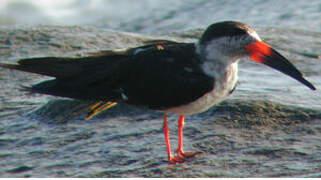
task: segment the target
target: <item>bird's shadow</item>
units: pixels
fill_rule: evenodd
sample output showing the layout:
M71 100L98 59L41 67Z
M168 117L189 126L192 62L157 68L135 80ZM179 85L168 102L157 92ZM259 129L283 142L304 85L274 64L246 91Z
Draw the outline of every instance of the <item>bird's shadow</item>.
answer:
M243 100L233 100L224 102L217 106L197 115L194 115L195 120L200 119L220 119L230 125L231 120L237 120L246 127L249 125L284 124L292 122L304 122L313 119L317 119L321 117L320 111L307 108L302 108L283 105L267 101L257 100L258 101L250 100L245 101ZM93 102L86 102L68 99L55 99L49 101L45 104L28 113L26 116L34 120L48 124L77 123L94 123L98 121L104 121L112 119L118 119L134 121L138 122L141 121L157 119L162 119L162 113L160 112L144 108L137 107L125 104L120 104L104 111L94 117L88 121L85 120Z
M94 117L89 121L85 120L90 110L90 106L93 105L93 102L89 102L76 100L66 99L53 99L55 100L50 100L45 104L37 108L31 112L26 115L29 118L31 118L47 124L57 124L73 122L81 123L82 122L88 123L92 122L105 120L108 119L126 117L139 121L144 120L140 117L145 117L144 115L149 114L148 119L160 118L163 115L159 112L143 108L140 108L125 104L120 104L111 108L100 113Z

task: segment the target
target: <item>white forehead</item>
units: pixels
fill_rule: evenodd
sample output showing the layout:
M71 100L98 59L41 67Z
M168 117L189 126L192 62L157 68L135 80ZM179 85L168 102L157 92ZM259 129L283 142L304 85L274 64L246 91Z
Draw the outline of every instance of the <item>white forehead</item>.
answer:
M249 31L248 34L256 39L260 41L263 41L261 39L256 32L257 31Z

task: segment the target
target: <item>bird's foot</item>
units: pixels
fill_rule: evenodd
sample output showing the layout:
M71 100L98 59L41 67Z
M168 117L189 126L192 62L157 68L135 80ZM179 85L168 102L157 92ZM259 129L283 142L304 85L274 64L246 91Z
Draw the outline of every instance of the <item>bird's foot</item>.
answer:
M179 158L180 157L184 159L187 158L191 158L197 156L204 153L200 152L184 152L183 150L179 149L177 149L176 152Z
M170 156L169 158L169 162L170 164L185 163L183 162L187 159L185 158L191 158L196 156L202 154L202 152L185 152L181 150L177 150L176 152L178 156Z
M170 156L169 159L169 163L172 164L180 163L184 163L185 159L183 157L175 156Z

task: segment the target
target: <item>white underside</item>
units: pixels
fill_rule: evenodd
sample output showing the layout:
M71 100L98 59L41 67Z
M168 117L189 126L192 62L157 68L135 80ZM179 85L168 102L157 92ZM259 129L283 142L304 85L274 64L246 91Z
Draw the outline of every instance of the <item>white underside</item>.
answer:
M215 77L216 81L215 81L213 90L205 94L194 102L184 105L164 110L162 111L165 112L170 113L174 113L178 115L189 115L198 113L203 112L207 110L214 105L219 103L225 99L226 99L230 92L235 86L237 82L237 68L238 70L237 62L231 64L227 70L220 73L215 74ZM213 69L208 69L211 70L215 70Z

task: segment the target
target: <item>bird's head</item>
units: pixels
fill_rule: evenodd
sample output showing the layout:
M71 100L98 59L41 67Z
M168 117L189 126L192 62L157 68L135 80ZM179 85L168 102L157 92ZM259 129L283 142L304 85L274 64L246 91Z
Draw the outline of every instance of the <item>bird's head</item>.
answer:
M256 32L249 26L245 24L239 22L229 21L225 21L210 25L203 34L198 43L198 50L201 55L205 58L209 60L214 60L224 64L230 64L235 62L241 58L248 56L252 60L256 62L264 64L277 70L295 79L308 87L313 90L317 90L314 86L304 78L301 72L291 63L284 57L270 46L262 41Z

